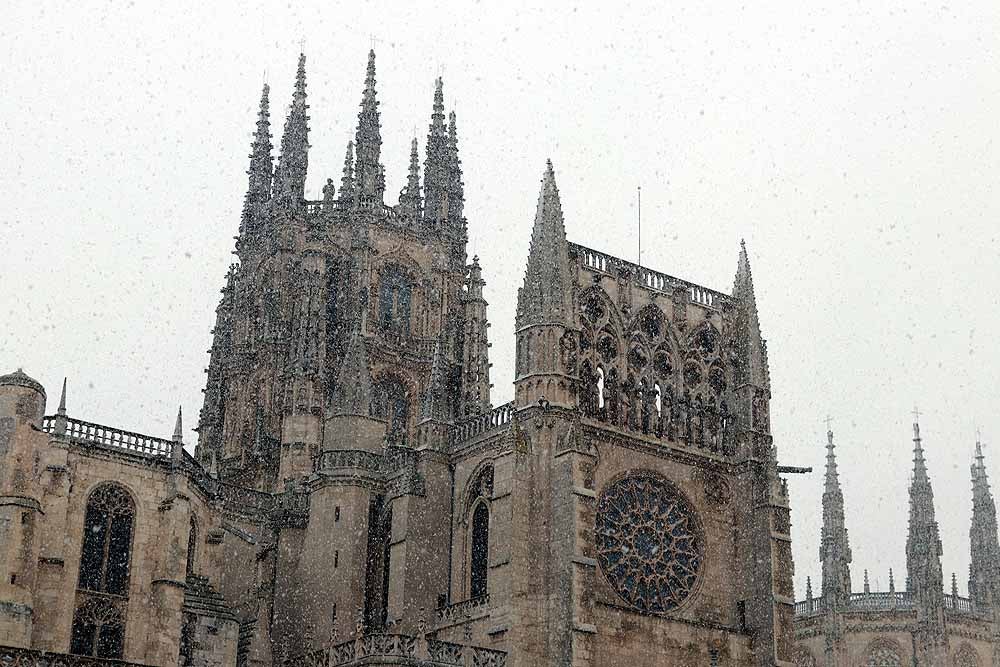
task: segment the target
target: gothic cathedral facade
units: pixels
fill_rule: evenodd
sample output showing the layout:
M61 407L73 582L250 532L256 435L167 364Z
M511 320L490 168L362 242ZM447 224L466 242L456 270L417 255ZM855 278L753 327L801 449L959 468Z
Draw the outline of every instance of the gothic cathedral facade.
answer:
M70 417L65 383L57 412L45 416L45 388L20 371L0 380L0 663L38 666L59 653L68 664L235 665L614 666L791 666L795 654L789 505L770 432L770 379L746 248L740 250L732 293L721 293L568 241L553 164L543 173L524 280L517 294L514 400L493 406L483 268L468 256L464 190L455 113L446 116L442 80L437 81L422 167L414 138L408 176L396 204L386 204L374 54L370 52L357 127L339 184L328 179L321 201L304 197L309 149L305 57L301 57L276 163L272 164L268 87L264 89L250 157L249 184L232 265L217 310L195 449L187 453L180 413L173 438L155 438Z

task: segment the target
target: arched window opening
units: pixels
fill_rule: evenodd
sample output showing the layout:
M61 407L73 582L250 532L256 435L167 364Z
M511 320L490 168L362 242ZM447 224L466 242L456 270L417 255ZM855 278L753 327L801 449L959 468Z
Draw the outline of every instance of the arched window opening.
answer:
M603 368L599 366L597 368L597 383L596 387L597 395L597 403L598 409L603 409L605 406L605 376Z
M390 573L392 507L379 495L373 499L369 509L368 549L366 563L366 574L364 616L365 632L384 630L388 617L388 597Z
M192 514L190 518L190 523L187 550L186 574L190 575L194 574L196 561L197 537L198 531L196 517Z
M70 646L70 653L101 658L119 659L123 656L130 560L135 512L135 506L129 493L123 488L113 483L99 486L91 495L86 507L78 583L77 606L74 614Z
M654 383L655 402L655 410L658 417L662 415L662 392L659 383Z
M380 278L379 293L379 325L382 331L406 337L410 332L410 319L412 288L410 280L406 272L399 265L389 265L382 270Z
M91 495L85 515L84 536L79 575L79 589L100 592L127 597L127 591L134 512L134 504L128 492L120 486L109 484L100 487Z
M406 443L407 428L409 416L409 405L408 392L402 382L396 378L386 378L377 383L376 387L373 414L378 418L385 420L387 424L387 437L390 443L402 445Z
M489 532L489 512L485 502L479 502L473 513L471 535L470 582L470 598L475 599L485 596L488 591L488 554Z

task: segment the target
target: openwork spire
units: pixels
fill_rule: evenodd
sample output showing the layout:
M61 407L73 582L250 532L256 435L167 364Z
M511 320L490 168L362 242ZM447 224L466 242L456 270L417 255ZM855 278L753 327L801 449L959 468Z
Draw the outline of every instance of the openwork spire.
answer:
M407 184L400 194L399 207L402 214L412 219L419 219L422 214L422 199L420 189L420 169L417 140L415 136L411 142L410 160Z
M851 586L850 565L852 557L845 520L844 500L838 474L834 443L834 433L828 429L825 481L824 491L822 499L823 521L819 556L822 564L822 594L826 604L835 608L843 608L852 590Z
M357 196L361 202L382 204L384 191L384 175L380 161L381 144L379 106L375 86L375 51L370 49L363 93L358 120L355 143L356 149L356 164L355 175L357 186Z
M425 152L424 173L424 216L427 221L438 222L447 218L448 179L450 158L448 145L449 141L448 132L445 122L443 95L443 79L439 76L435 82L435 88L431 119Z
M269 99L269 86L264 84L261 97L257 121L249 157L250 161L247 173L249 181L240 227L240 236L257 228L265 206L270 199L272 183L272 148L270 128Z
M516 320L517 328L538 324L555 324L571 326L573 320L570 299L572 288L569 267L568 248L560 199L552 163L548 160L542 181L536 212L523 287L519 290Z
M974 603L981 609L1000 601L1000 545L998 539L996 508L987 477L981 443L977 440L975 448L975 459L971 468L972 482L973 510L970 531L970 568L969 593Z
M941 548L938 523L935 518L933 493L924 456L919 425L915 419L913 426L913 472L909 492L910 507L908 536L906 546L908 578L919 604L926 609L934 609L940 606L938 601L943 593L943 574L940 560Z
M447 217L457 228L461 228L464 208L464 185L462 179L461 161L459 157L456 114L453 110L449 115L448 132L448 196Z
M304 201L305 183L308 165L308 120L306 99L305 54L300 54L292 102L289 114L286 120L281 141L281 151L275 173L273 187L274 196L284 204L298 205Z
M346 207L350 207L353 203L355 195L354 153L354 143L350 140L347 144L339 195L339 201Z

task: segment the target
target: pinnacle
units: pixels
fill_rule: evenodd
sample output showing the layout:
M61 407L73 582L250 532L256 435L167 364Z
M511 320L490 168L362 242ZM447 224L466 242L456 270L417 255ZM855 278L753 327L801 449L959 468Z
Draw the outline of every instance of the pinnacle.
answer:
M183 433L182 424L182 408L183 407L179 406L176 418L175 426L173 434L173 442L182 442Z
M60 416L65 416L67 412L66 403L67 384L67 380L64 376L61 393L60 400L57 412Z

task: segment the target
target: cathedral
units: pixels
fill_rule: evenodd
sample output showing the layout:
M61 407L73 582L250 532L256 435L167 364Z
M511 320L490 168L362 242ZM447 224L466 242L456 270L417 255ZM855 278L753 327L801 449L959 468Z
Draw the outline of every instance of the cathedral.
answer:
M422 164L417 138L412 143L405 187L394 204L386 200L374 51L370 52L354 139L348 144L340 183L327 179L321 200L305 199L310 141L305 55L301 58L274 162L268 88L265 84L249 158L249 181L235 246L237 261L226 275L216 313L196 442L187 442L180 412L172 438L161 438L87 421L74 411L73 383L63 385L53 413L44 387L20 370L0 377L0 665L84 665L532 667L680 666L793 667L814 626L818 643L846 628L842 614L818 612L848 599L850 586L831 572L822 597L795 621L789 502L770 431L770 378L746 247L740 247L732 292L722 293L568 241L555 170L545 163L539 191L523 283L516 294L514 400L493 405L483 267L470 252L456 115L445 111L443 81L436 81ZM924 585L933 523L917 525L913 558L920 603L901 610L938 642L935 623L958 612ZM824 542L832 568L845 563L838 532Z
M904 588L897 592L893 572L889 570L888 591L872 591L865 570L863 592L853 592L850 570L852 559L844 513L844 499L839 480L832 431L828 430L825 484L822 499L823 520L819 555L822 568L821 592L814 597L811 579L807 579L806 599L795 604L796 666L801 667L903 667L911 665L950 667L984 667L1000 665L1000 557L995 503L988 482L981 445L977 442L975 459L971 468L973 510L970 531L969 598L959 597L956 575L952 574L950 594L945 593L941 561L942 545L935 516L933 494L918 424L913 422L913 467L909 491L909 522L906 549L906 579Z

